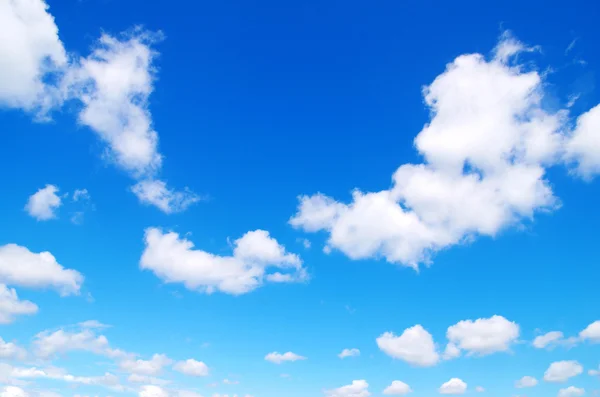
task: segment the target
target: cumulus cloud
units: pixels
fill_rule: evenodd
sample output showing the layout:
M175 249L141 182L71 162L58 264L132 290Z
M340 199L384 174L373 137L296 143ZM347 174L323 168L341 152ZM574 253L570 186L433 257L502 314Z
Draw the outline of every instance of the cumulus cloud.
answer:
M325 391L325 395L328 397L368 397L372 394L368 390L368 383L364 380L353 380L351 384L334 389Z
M544 375L544 380L548 382L565 382L572 377L579 375L583 372L583 367L577 361L571 360L569 361L561 361L553 362L545 372Z
M553 347L551 346L558 344L562 340L564 336L562 332L558 331L553 331L536 337L533 342L533 346L540 349L548 347Z
M597 343L600 342L600 320L599 320L592 323L579 333L579 335L580 339L585 340L586 340Z
M390 332L386 332L376 339L379 349L391 357L405 361L412 365L425 367L435 365L439 360L439 356L432 335L428 332L419 324L407 329L398 337Z
M441 385L439 389L439 393L442 394L457 395L466 393L467 388L467 384L459 378L453 378Z
M89 329L84 329L79 332L73 332L61 329L54 331L45 331L38 333L35 337L33 342L34 352L38 357L47 358L57 355L66 353L70 351L86 351L98 354L108 354L109 343L106 337L102 335L97 336L94 332Z
M360 355L360 350L355 348L351 348L353 349L343 349L341 353L337 356L342 359L349 357L355 357Z
M15 386L5 386L1 388L0 389L0 397L29 397L29 394L19 387Z
M395 380L389 386L384 389L383 394L386 395L404 395L409 393L412 392L412 391L409 385L401 381Z
M585 179L589 179L600 173L600 132L600 105L598 105L577 118L576 126L566 146L566 154L567 160L575 163L574 171Z
M146 246L140 261L140 268L151 270L162 280L169 283L183 283L189 290L197 290L208 293L219 291L231 294L244 294L257 288L266 280L272 282L286 282L303 281L307 279L307 274L301 260L297 255L290 253L264 230L251 231L233 242L233 256L220 256L194 248L193 243L173 232L165 233L156 228L148 228L145 234L145 242ZM267 273L268 269L277 269L277 272Z
M45 117L46 112L60 102L60 96L56 89L44 83L49 77L64 68L67 63L67 55L58 35L58 29L53 18L48 12L48 5L42 0L26 0L24 1L3 1L0 5L0 106L22 109L29 112L33 112L40 117Z
M209 368L205 363L192 359L187 360L178 362L174 365L173 369L186 375L191 376L200 377L207 376L209 372Z
M175 191L167 187L165 181L155 180L142 180L132 187L132 191L142 203L153 205L160 209L167 214L185 211L191 205L201 200L200 197L187 189L183 191Z
M560 389L558 393L558 397L579 397L585 394L585 390L583 388L579 388L572 386L568 386L570 387Z
M515 342L519 335L519 327L516 323L512 322L501 316L496 315L489 318L482 318L475 320L463 320L448 328L447 333L447 338L456 348L466 351L470 354L486 355L496 352L508 351L511 344Z
M550 112L543 107L544 86L543 77L529 66L516 64L515 56L527 48L510 36L504 34L491 60L479 54L461 55L448 65L445 71L422 91L432 117L415 138L416 150L425 159L424 164L402 164L393 175L391 189L372 192L354 191L349 204L320 193L300 196L297 211L289 221L292 226L309 232L324 231L328 234L327 246L341 251L352 259L383 258L389 262L417 268L421 263L428 263L437 251L471 240L478 236L493 236L510 227L533 219L537 213L556 209L558 202L545 175L547 167L562 162L568 135L568 111ZM577 147L577 137L588 131L596 138L595 130L596 112L581 117L571 145ZM590 150L590 158L600 160L600 150L581 144ZM572 155L583 167L582 156ZM582 150L571 149L569 153L578 153Z
M150 360L128 358L120 362L119 366L123 371L134 374L150 376L157 375L163 371L163 367L170 365L173 361L163 354L154 354Z
M62 295L78 294L84 279L80 273L71 269L66 269L56 261L55 257L49 252L33 253L26 248L15 244L8 244L0 247L0 283L22 287L35 288L45 288L50 287L56 289Z
M14 288L8 288L5 284L0 284L0 324L8 324L13 322L16 316L23 315L29 315L37 313L38 309L37 305L27 300L20 300ZM0 345L0 357L2 357L3 346L1 342ZM0 342L2 341L0 337Z
M284 362L293 362L301 360L306 360L306 357L301 356L292 352L287 352L282 354L277 352L273 352L265 355L265 360L277 364L281 364Z
M28 201L25 208L29 215L41 221L49 220L56 217L55 210L61 206L61 198L56 194L59 190L56 186L48 184L29 197Z
M0 359L7 360L13 359L20 360L24 359L26 356L26 350L13 342L5 342L0 336Z
M533 387L537 385L538 383L537 379L533 377L529 376L524 376L516 382L515 383L515 387L518 388L524 388Z

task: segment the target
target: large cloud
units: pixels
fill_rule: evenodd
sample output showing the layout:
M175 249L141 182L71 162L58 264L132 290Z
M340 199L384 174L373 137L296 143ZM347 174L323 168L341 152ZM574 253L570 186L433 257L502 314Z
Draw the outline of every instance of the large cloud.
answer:
M401 335L397 336L390 332L387 332L378 337L376 341L379 349L391 357L405 361L412 365L424 367L435 365L439 360L439 356L433 338L429 332L420 325L416 325L405 330Z
M328 233L327 247L339 249L352 259L383 257L389 262L417 268L420 263L428 263L433 253L480 235L493 236L511 226L533 218L537 213L554 209L558 202L545 175L547 167L563 161L566 143L571 137L565 133L569 114L565 111L551 113L543 107L544 81L537 71L514 63L515 55L527 49L509 35L504 35L490 60L479 54L461 55L448 65L445 71L423 90L425 102L431 112L431 119L415 138L415 146L425 163L401 165L392 176L392 188L376 192L365 192L355 189L351 203L344 203L320 193L309 196L300 196L297 213L289 220L291 225L309 232L322 230ZM587 170L592 159L600 159L600 149L576 142L597 139L596 114L581 116L569 150L570 158Z
M45 288L50 287L58 290L61 295L65 295L78 294L84 279L80 273L71 269L65 269L50 252L33 253L26 248L15 244L8 244L0 247L0 283L22 287L37 288Z
M241 294L249 292L260 286L265 279L271 282L282 282L303 281L308 277L300 259L297 255L290 253L264 230L257 230L248 232L234 242L233 256L221 256L193 248L192 242L182 238L176 233L172 232L165 233L158 228L148 228L145 234L146 247L140 261L141 268L151 270L160 278L166 282L174 282L183 283L187 288L207 292L219 291L232 294ZM275 270L267 273L268 268Z

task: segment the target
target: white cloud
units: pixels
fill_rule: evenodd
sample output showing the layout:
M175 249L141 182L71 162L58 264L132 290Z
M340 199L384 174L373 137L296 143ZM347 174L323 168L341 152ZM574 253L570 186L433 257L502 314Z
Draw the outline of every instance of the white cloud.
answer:
M476 392L480 393L485 392L485 388L484 388L481 386L476 386L475 389Z
M292 352L287 352L283 354L277 352L273 352L265 355L265 360L276 364L280 364L284 362L293 362L301 360L306 360L306 357L301 356Z
M600 342L600 320L599 320L592 323L579 333L579 335L580 339L584 340L588 340L592 342Z
M576 163L575 172L587 180L600 173L600 105L597 106L578 117L575 130L573 131L572 136L566 146L566 156L567 160Z
M461 354L461 350L453 343L451 342L446 345L446 347L442 357L446 360L447 360L459 357Z
M29 315L37 313L38 309L37 305L27 300L20 300L14 288L8 288L5 284L0 284L0 324L8 324L13 322L16 316L23 315ZM0 358L3 357L3 350L5 346L1 338L0 339Z
M156 180L142 180L132 187L132 191L142 203L153 205L168 214L185 211L191 205L199 201L200 197L194 193L186 189L180 192L169 189L164 181Z
M439 360L439 356L432 336L419 324L405 330L399 337L390 332L386 332L376 339L379 349L388 355L394 358L403 360L412 365L425 367L435 365Z
M538 383L537 379L533 377L529 376L524 376L516 382L515 383L515 387L518 388L524 388L533 387L537 385Z
M120 362L119 367L124 371L135 374L151 376L159 374L162 371L163 367L170 365L173 361L163 354L154 354L150 360L134 359L128 358Z
M553 331L536 337L533 342L533 346L539 349L550 347L557 344L562 341L564 336L562 332L558 331Z
M156 228L147 228L145 235L146 246L140 261L140 268L152 270L161 280L170 283L181 282L189 289L210 293L217 291L233 294L241 294L249 292L260 286L266 277L267 281L275 282L290 281L304 281L307 277L306 271L302 266L302 262L298 256L290 253L264 230L251 231L233 242L234 247L232 256L218 256L205 251L194 249L193 243L172 232L164 233ZM279 272L266 274L268 268L275 268L286 273Z
M353 349L343 349L341 353L337 356L342 359L348 357L355 357L360 355L360 350L355 348L351 348Z
M521 65L512 66L510 62L518 49L524 47L505 35L497 49L497 56L488 61L480 54L459 55L424 91L425 101L431 112L431 118L415 139L416 149L426 159L424 164L407 164L400 166L393 176L392 189L375 192L353 191L352 203L346 204L321 194L300 197L298 211L290 220L291 225L309 232L324 230L329 234L327 244L354 259L383 257L387 261L417 268L419 264L429 262L432 254L442 249L470 240L478 235L494 236L506 228L532 218L538 212L555 208L558 203L545 176L545 166L559 161L565 113L550 114L542 107L543 87L542 76Z
M58 36L58 30L53 17L47 12L48 6L43 0L25 0L21 1L1 1L0 6L0 106L18 108L36 113L42 117L51 108L60 102L60 95L42 81L49 75L63 68L67 62L67 57L61 41Z
M138 392L139 397L169 397L169 393L166 390L159 386L153 385L145 385L140 388L139 394Z
M395 380L389 386L384 389L383 394L386 395L404 395L409 393L412 392L412 391L409 385L401 381Z
M0 336L0 359L5 360L9 359L23 360L26 356L26 350L13 342L5 342ZM2 304L0 301L0 307Z
M52 287L58 290L61 295L78 294L84 278L79 272L70 269L66 269L56 261L55 257L49 252L33 253L26 248L15 244L8 244L0 247L0 283L22 287L37 288L41 288Z
M553 362L545 372L544 375L544 380L548 382L565 382L570 378L578 375L583 372L583 367L576 361L570 360L572 361L563 361Z
M154 71L152 62L156 54L150 47L159 38L147 32L138 30L120 39L103 33L89 57L79 59L71 68L64 81L65 87L69 92L69 96L80 100L84 104L79 116L80 123L91 128L108 146L110 150L108 154L120 166L136 175L142 175L155 172L161 166L162 158L157 149L159 135L153 130L148 104L148 98L153 89Z
M591 376L595 376L600 375L600 366L598 370L590 369L588 372L589 375Z
M29 397L29 394L19 387L13 386L5 386L1 388L0 389L0 397Z
M72 199L74 202L90 200L91 197L87 189L77 189L73 192Z
M367 397L372 394L368 391L368 383L364 380L353 380L352 384L340 387L336 389L324 391L327 397Z
M135 374L130 374L127 379L129 382L134 383L143 383L153 385L160 385L158 386L166 385L170 383L168 380L158 378L149 376L136 374L134 373Z
M486 355L496 352L509 351L510 345L516 341L519 335L519 327L516 323L512 322L501 316L495 315L489 318L482 318L475 320L463 320L448 328L447 333L448 340L458 348L466 351L470 354Z
M61 329L53 332L47 331L40 332L36 335L33 342L34 351L37 356L44 358L48 358L59 354L63 354L72 351L86 351L98 354L103 354L108 355L109 344L107 339L104 335L97 336L94 332L89 329L84 329L80 332L69 332Z
M207 376L209 371L208 366L204 363L193 359L189 359L184 361L181 361L175 364L173 368L177 371L190 376L194 376L198 377Z
M560 389L558 393L558 397L579 397L585 394L585 390L583 388L579 388L572 386L568 386L570 387Z
M107 328L111 326L102 323L96 320L87 320L82 322L78 323L79 326L83 328L98 329Z
M48 184L29 197L28 201L25 208L29 215L41 221L52 219L56 217L55 210L61 206L61 198L56 194L59 190L56 186Z
M233 381L228 379L224 379L223 382L223 384L231 385L235 385L239 384L239 381Z
M457 395L466 393L467 388L467 384L459 378L453 378L443 384L439 389L439 393L442 394Z

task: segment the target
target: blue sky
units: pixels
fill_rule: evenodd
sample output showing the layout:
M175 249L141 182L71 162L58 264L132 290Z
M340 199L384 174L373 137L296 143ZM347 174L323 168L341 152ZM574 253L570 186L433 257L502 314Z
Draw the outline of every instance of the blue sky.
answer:
M352 1L170 2L95 0L0 0L0 163L3 184L0 219L0 397L108 396L171 397L337 397L462 395L538 397L591 397L600 394L600 313L598 301L597 199L600 192L600 93L595 84L600 62L597 46L599 8L597 2L510 2Z

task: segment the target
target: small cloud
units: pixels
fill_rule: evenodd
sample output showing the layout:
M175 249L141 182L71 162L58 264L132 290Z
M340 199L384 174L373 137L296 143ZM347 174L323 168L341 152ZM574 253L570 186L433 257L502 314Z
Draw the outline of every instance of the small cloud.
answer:
M56 186L49 184L40 189L32 195L29 198L25 208L29 215L39 221L44 221L56 218L56 211L62 204L61 198L56 193L60 190Z
M306 357L301 356L296 354L292 352L287 352L283 354L277 352L273 352L265 355L265 360L277 364L281 364L284 362L293 362L301 360L306 360Z
M360 356L360 350L355 348L351 348L353 349L343 349L343 351L337 356L341 359L343 359L347 357L355 357Z

